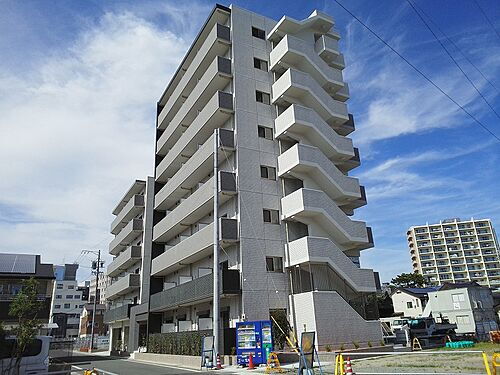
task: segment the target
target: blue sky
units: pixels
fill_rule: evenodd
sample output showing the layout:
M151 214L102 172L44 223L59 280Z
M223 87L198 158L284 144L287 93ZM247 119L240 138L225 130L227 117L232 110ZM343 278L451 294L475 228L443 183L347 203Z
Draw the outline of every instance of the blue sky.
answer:
M81 248L106 248L111 237L108 232L112 207L134 179L152 174L155 104L214 3L201 1L31 1L0 0L0 161L0 235L3 241L0 251L42 253L44 261L57 263L81 261L80 278L89 277L89 259L79 256ZM332 14L342 37L341 47L348 63L344 75L352 90L348 109L355 115L357 131L351 135L361 152L362 166L352 172L367 187L368 205L358 210L355 216L373 226L376 248L363 252L362 265L379 270L384 281L411 268L406 242L406 231L409 226L451 217L489 217L500 227L500 204L498 200L500 174L499 159L500 143L482 129L414 71L366 31L332 0L300 2L280 1L236 1L235 4L276 19L285 14L300 19L307 17L314 8ZM344 4L490 129L500 137L500 120L479 96L405 1L343 0ZM490 84L445 40L442 40L494 109L500 114L500 38L486 20L474 1L436 2L418 0L418 4L480 70ZM500 34L500 2L492 0L476 0L480 4Z

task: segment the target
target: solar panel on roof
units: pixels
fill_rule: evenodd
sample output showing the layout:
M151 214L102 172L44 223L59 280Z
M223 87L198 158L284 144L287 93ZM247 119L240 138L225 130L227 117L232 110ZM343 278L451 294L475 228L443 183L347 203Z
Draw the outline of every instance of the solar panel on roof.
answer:
M34 274L36 271L36 255L28 254L0 254L0 273L11 273Z

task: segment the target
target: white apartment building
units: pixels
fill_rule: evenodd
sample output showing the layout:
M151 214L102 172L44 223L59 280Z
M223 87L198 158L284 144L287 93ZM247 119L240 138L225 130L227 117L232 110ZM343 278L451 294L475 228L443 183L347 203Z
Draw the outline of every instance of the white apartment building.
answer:
M128 346L130 326L130 311L132 307L141 304L143 292L142 284L144 272L143 261L150 263L150 256L143 257L145 251L150 255L151 239L153 189L154 185L152 177L147 180L136 180L121 199L112 212L115 217L110 227L110 232L116 236L109 245L109 253L115 257L107 268L104 280L109 280L101 297L105 299L108 306L104 316L104 323L109 325L110 339L110 350L128 350ZM146 266L146 271L150 268Z
M82 297L84 293L82 289L78 287L78 283L76 280L76 273L78 268L78 264L67 264L63 266L54 266L54 274L56 278L53 289L49 323L56 323L59 327L52 330L52 336L60 338L74 338L78 337L79 331L80 315L86 302Z
M216 5L158 102L156 140L154 217L148 327L149 333L212 329L212 305L214 154L219 160L219 214L216 223L220 229L220 267L222 271L220 296L221 328L234 327L237 321L268 319L275 310L285 312L299 336L304 329L316 331L319 345L359 342L378 342L382 337L375 300L371 297L376 290L373 270L359 268L360 251L374 246L371 231L364 223L350 218L356 208L367 204L364 189L349 172L360 164L359 154L348 135L355 130L353 117L348 111L349 88L342 75L345 64L338 45L340 37L330 16L316 11L302 21L283 16L279 22L237 7Z
M111 282L111 277L107 276L105 270L101 268L100 273L101 273L98 280L97 292L98 294L98 299L97 303L102 304L106 304L106 290L108 286ZM89 284L89 302L93 302L96 292L96 280L95 275L90 278Z
M413 226L408 230L407 235L413 269L424 276L429 285L440 285L445 282L456 283L475 281L480 285L500 289L500 257L498 241L490 219L477 219L463 220L456 218L441 221L435 224L428 224L417 226Z

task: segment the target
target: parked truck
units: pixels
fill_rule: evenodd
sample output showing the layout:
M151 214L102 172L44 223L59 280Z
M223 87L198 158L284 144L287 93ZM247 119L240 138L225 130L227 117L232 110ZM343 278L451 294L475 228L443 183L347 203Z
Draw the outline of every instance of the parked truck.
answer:
M422 318L408 319L408 324L399 329L395 330L396 340L398 344L410 345L414 338L417 338L422 348L428 348L444 346L448 337L452 340L454 339L455 335L456 324L452 324L447 321L442 321L441 323L437 323L433 317L423 317Z

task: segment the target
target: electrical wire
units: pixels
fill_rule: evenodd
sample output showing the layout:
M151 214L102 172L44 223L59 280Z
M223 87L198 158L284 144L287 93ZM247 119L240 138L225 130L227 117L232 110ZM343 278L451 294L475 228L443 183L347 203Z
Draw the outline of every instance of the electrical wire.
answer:
M483 100L500 120L500 115L493 107L490 103L477 87L467 74L461 67L453 56L449 51L445 45L438 37L434 32L430 26L414 6L410 0L406 0L410 6L427 28L432 34L436 40L441 46L446 53L451 59L464 76Z
M421 13L425 15L430 22L435 26L446 39L450 44L452 44L455 48L462 56L482 77L497 93L500 93L499 89L493 84L477 66L462 50L453 40L453 39L446 34L442 29L433 19L430 15L415 2L413 4Z
M475 3L487 21L491 27L498 37L500 40L500 33L496 29L491 21L478 2L476 1L478 0L474 0Z
M418 73L427 81L445 96L460 109L465 113L487 132L492 136L498 141L500 142L500 137L494 133L485 125L471 113L461 105L447 93L438 85L436 83L405 57L387 42L373 30L347 8L338 0L332 0L336 3L357 21L374 36L380 41L394 53L404 61L413 69Z

